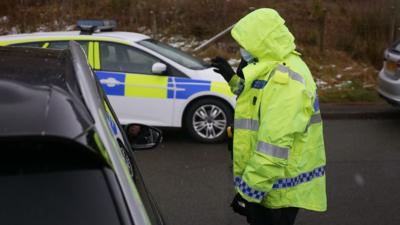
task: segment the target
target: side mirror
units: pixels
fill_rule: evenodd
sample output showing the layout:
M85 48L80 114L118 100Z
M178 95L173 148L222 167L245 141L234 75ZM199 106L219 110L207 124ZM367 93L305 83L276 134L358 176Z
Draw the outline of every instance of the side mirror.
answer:
M159 129L145 125L139 124L132 124L127 126L126 131L127 137L133 150L138 150L151 149L157 147L162 141L162 133Z
M167 68L167 67L168 66L163 63L157 62L153 64L152 67L152 73L154 74L158 74L160 75L166 72Z

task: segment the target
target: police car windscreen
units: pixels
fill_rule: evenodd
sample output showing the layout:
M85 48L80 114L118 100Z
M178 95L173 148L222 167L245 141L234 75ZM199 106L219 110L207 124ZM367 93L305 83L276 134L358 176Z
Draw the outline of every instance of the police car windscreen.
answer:
M164 56L165 57L170 59L188 68L195 70L201 70L205 69L209 67L208 63L204 62L204 61L178 49L171 46L155 40L149 39L138 42L142 45Z

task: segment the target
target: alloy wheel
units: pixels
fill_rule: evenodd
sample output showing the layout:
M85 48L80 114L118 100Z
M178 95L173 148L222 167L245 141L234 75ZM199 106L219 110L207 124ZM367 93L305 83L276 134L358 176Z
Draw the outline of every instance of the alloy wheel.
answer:
M207 105L203 105L196 109L193 115L192 121L193 127L195 131L200 137L208 139L214 139L222 135L225 131L227 124L227 117L224 111L219 107L215 105L209 104Z

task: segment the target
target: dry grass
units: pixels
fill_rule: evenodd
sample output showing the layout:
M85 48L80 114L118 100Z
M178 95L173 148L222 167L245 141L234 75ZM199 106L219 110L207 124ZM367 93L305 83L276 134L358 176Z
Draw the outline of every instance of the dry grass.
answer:
M319 87L319 94L321 102L343 102L366 101L380 101L379 97L375 89L376 85L376 79L378 71L370 64L360 61L353 60L349 55L342 51L334 50L327 50L323 56L317 57L319 49L316 47L304 48L303 55L304 60L307 62Z
M354 80L355 86L367 89L375 84L376 71L382 64L382 52L391 44L391 32L393 25L393 18L399 17L391 7L400 1L392 0L290 0L283 1L273 0L124 0L0 0L0 33L17 32L31 32L39 30L64 30L69 25L75 24L76 20L85 18L92 19L112 18L117 20L121 30L136 31L150 30L151 33L166 36L178 34L203 40L232 24L248 12L250 8L269 7L277 9L286 20L288 26L297 38L296 42L303 52L315 76L319 79L326 81L331 85L335 86L343 80ZM220 55L230 58L237 58L237 49L230 38L226 38L216 45L199 55L204 57ZM322 34L324 38L324 55L319 49ZM325 23L323 23L324 8L327 12ZM400 10L399 4L396 11ZM324 31L321 25L325 25Z
M194 1L186 0L1 0L0 5L0 17L7 16L8 20L0 23L3 32L7 32L13 27L19 32L29 32L36 31L41 25L43 29L54 30L65 29L66 25L74 24L78 18L114 18L118 20L120 29L124 30L135 31L144 26L151 29L153 33L176 34L205 38L230 25L247 13L251 7L272 7L277 9L287 21L288 25L297 38L297 42L305 47L312 46L318 46L321 34L324 34L324 49L336 49L344 51L356 59L367 60L379 68L383 49L390 44L390 32L392 19L395 14L391 11L392 0L337 0L333 1L313 0L289 0L285 1L273 0L198 0ZM324 33L320 29L324 9L327 9L327 14Z

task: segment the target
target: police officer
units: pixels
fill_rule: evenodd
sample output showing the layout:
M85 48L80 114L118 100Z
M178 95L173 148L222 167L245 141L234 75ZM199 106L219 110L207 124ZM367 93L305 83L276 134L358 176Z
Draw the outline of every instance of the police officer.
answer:
M299 208L321 212L327 209L325 182L325 166L326 162L323 135L323 129L315 83L308 68L295 50L294 38L285 25L285 22L275 10L264 8L252 12L240 20L233 28L231 32L232 36L240 46L242 61L236 75L225 60L218 57L213 60L213 64L217 72L221 73L230 84L233 90L238 96L235 112L233 148L233 177L237 194L232 204L233 208L240 213L246 215L249 223L253 225L279 225L294 224L297 213Z

